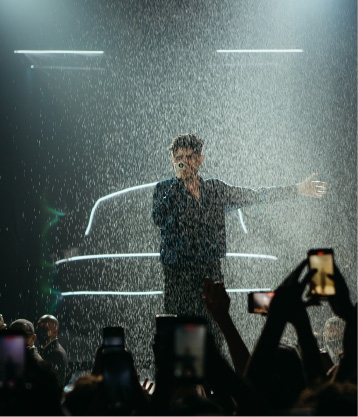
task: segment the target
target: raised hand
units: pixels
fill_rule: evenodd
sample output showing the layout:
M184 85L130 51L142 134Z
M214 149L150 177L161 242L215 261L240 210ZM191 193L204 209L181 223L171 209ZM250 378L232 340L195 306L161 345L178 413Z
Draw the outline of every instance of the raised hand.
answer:
M297 184L299 194L311 197L318 198L322 198L327 192L327 182L317 181L312 180L319 174L315 173L314 173L302 182Z
M333 295L328 297L328 301L334 313L340 317L344 320L347 321L350 317L354 308L349 295L349 290L345 280L341 273L336 264L334 266L334 275L327 275L334 280L336 293Z
M215 282L211 279L207 278L204 282L203 293L204 302L208 311L219 326L227 342L229 350L236 372L243 374L250 357L250 354L229 313L230 302L230 298L227 293L223 282Z
M208 311L217 322L223 315L228 314L229 309L230 305L230 299L225 289L223 282L215 282L211 279L207 278L204 282L203 293L203 297L205 305Z
M142 384L142 389L147 393L145 394L151 395L153 392L155 387L155 383L150 381L149 382L149 378L145 378L145 379ZM138 380L140 378L139 374L138 376Z
M307 264L307 259L304 259L288 276L275 291L275 295L272 300L270 307L269 314L278 316L285 320L292 322L298 319L299 316L306 313L305 309L306 305L315 304L319 301L317 299L309 300L305 303L302 298L302 295L306 286L316 271L315 269L309 271L300 283L299 279L303 270Z

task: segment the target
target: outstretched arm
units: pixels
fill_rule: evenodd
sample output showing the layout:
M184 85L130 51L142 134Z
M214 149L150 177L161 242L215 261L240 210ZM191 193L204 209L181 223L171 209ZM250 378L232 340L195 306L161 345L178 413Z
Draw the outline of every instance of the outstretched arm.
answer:
M284 186L261 187L254 189L246 187L239 187L230 185L218 180L213 184L217 189L217 193L222 196L223 201L226 207L231 208L239 208L249 206L255 204L265 204L297 197L301 195L316 198L322 198L327 192L327 182L313 180L318 174L314 173L300 183Z
M302 195L317 198L322 198L327 192L327 184L326 182L318 181L314 181L313 178L314 178L319 174L315 173L314 173L311 175L306 179L302 182L297 184L298 189L298 193Z

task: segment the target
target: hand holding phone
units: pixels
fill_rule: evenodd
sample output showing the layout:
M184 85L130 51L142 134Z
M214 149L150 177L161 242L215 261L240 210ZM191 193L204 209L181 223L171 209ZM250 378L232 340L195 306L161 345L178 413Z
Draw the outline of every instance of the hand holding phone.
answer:
M25 336L10 331L8 332L0 332L0 386L1 388L5 387L11 389L19 388L23 380L26 362L26 341Z

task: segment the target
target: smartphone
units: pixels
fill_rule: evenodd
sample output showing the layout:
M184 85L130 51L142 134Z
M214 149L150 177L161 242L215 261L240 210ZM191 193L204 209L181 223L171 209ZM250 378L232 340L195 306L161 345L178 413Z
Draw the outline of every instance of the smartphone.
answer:
M173 330L173 364L173 377L178 380L200 383L205 377L206 346L207 330L207 325L206 320L198 317L187 318L178 317Z
M164 337L164 338L168 337L168 335L172 333L173 329L173 327L176 321L178 316L175 314L156 314L155 318L156 326L156 333L160 338Z
M26 340L24 335L12 334L8 332L0 332L0 387L5 389L5 387L10 389L17 388L23 380L25 369L26 347Z
M334 275L334 254L333 249L329 248L324 248L322 249L312 249L307 252L309 269L317 269L317 272L313 276L310 283L310 295L318 296L321 298L326 298L324 297L335 295L335 285L334 280L327 275Z
M105 349L102 354L103 374L103 385L110 407L124 406L135 401L137 389L139 383L132 356L127 350L119 350Z
M103 330L103 342L104 348L117 350L121 351L125 349L124 328L120 326L116 326L118 327L104 327Z
M252 292L248 293L248 312L250 313L263 314L267 314L269 310L270 304L274 295L274 291L258 291L256 292Z

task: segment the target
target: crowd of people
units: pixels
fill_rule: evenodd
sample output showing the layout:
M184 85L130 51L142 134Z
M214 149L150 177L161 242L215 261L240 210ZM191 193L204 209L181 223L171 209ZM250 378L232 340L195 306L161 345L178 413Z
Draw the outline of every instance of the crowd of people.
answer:
M153 348L156 371L154 381L145 380L141 383L131 351L100 345L94 355L93 369L78 377L71 386L65 389L68 358L58 339L58 320L52 315L43 315L35 325L30 321L22 318L0 328L1 339L21 337L26 347L26 359L20 373L14 367L15 357L8 352L3 341L0 345L2 359L1 364L0 411L2 415L292 415L357 415L357 304L352 302L346 282L336 265L334 278L336 293L323 301L317 297L307 298L307 288L315 270L303 273L308 260L303 260L275 290L263 328L252 352L247 348L230 314L230 298L223 283L206 278L202 294L207 311L218 326L227 344L231 358L230 362L222 355L206 322L201 318L170 315L164 316L154 336ZM180 323L192 324L187 329L194 329L196 324L209 331L193 343L203 348L182 356L180 364L186 368L177 373L178 357L174 354L178 336L174 331ZM327 301L332 309L332 317L327 321L323 334L327 350L321 349L310 322L309 307ZM282 335L288 322L295 328L298 342L290 345L282 343ZM187 335L180 333L181 338L193 346ZM202 360L200 368L193 362Z

